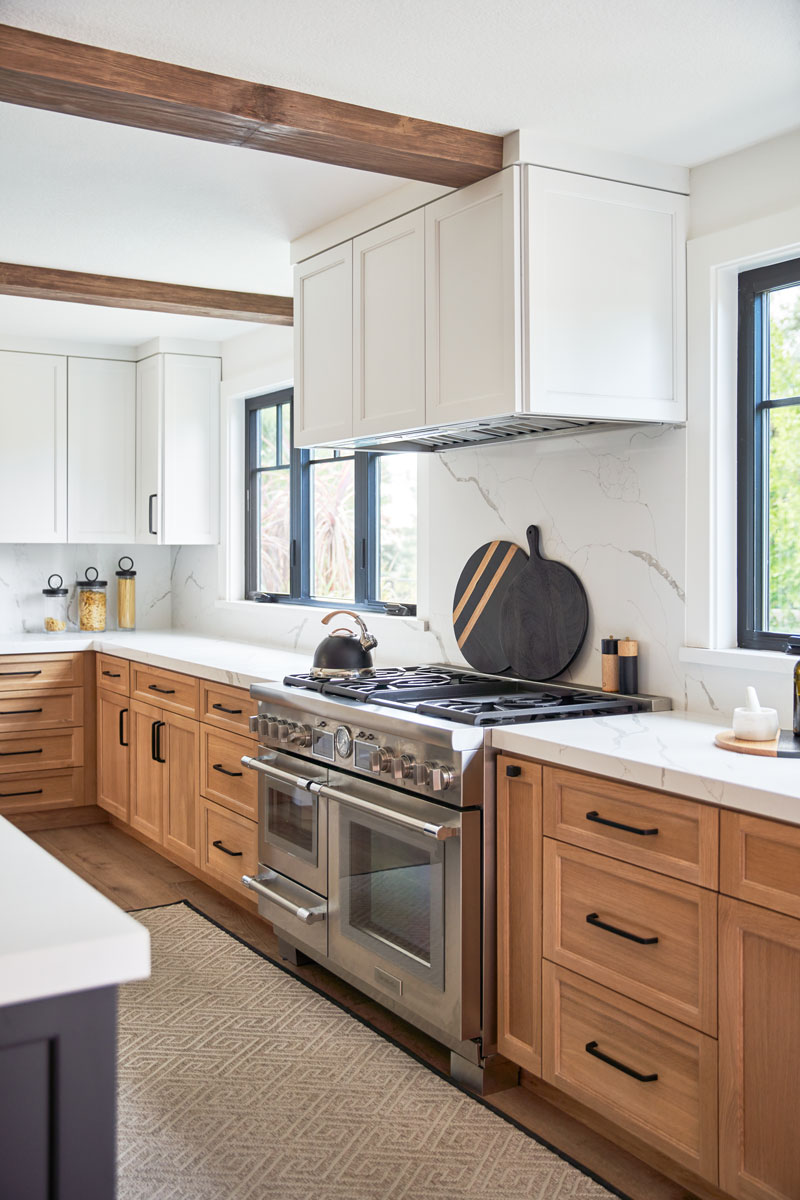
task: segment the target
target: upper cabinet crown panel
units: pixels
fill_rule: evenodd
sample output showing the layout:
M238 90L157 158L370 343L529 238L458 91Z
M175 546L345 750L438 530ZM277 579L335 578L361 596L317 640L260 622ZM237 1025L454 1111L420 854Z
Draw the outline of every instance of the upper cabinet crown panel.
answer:
M135 537L135 363L98 359L69 358L68 363L69 426L68 447L68 515L69 541L80 543L131 543Z
M678 422L685 420L685 272L686 198L676 193L538 167L518 165L445 196L416 211L303 262L296 269L296 445L360 443L426 427L445 427L505 416L581 421ZM419 386L420 322L424 322L425 395ZM419 263L424 257L424 283L419 281Z
M0 530L0 541L49 543L65 541L67 536L67 373L65 357L24 353L0 352Z

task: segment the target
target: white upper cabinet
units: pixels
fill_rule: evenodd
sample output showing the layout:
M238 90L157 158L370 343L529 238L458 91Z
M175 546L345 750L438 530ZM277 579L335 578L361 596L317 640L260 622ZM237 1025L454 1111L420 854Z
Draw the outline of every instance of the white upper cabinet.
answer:
M535 413L619 420L685 421L685 285L686 197L674 193L537 167L527 167L528 203L528 315L530 378L528 410Z
M219 536L219 427L220 363L218 358L175 354L157 354L137 364L137 483L136 512L137 540L173 545L217 544Z
M520 242L520 171L513 167L434 201L425 208L426 236L427 425L441 425L515 412L521 405Z
M24 353L0 352L0 542L54 543L67 541L67 374L65 357Z
M129 543L135 541L135 363L98 359L68 358L68 400L69 422L68 451L68 541L80 543Z
M353 436L353 265L352 242L347 242L295 266L294 310L295 332L295 385L294 444L300 447L311 447Z
M353 433L356 438L425 426L425 214L422 208L356 238L353 243L353 388L354 396Z

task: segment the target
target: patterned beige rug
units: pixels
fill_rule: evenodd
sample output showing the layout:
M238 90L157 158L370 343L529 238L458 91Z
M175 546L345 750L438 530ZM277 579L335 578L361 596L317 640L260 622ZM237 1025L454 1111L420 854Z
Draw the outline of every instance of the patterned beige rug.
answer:
M321 995L222 930L184 903L134 914L152 933L153 974L149 981L124 986L120 992L119 1133L119 1200L479 1200L593 1200L616 1195Z

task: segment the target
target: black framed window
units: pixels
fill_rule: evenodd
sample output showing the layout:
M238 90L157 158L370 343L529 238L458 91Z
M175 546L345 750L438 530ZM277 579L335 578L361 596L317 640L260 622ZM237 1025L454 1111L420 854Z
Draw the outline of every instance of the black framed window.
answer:
M416 613L416 455L315 448L295 449L292 436L292 388L246 400L245 452L246 460L246 547L245 580L247 597L264 602L290 601L327 606L338 603L384 611Z
M746 648L783 649L789 635L800 634L800 258L739 274L738 379L738 603L739 645Z

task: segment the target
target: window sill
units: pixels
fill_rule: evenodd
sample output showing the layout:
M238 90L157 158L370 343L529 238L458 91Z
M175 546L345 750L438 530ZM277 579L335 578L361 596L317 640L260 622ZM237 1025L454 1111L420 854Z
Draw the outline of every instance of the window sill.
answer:
M766 672L774 674L791 675L797 662L796 656L777 651L755 650L736 648L716 649L688 646L682 646L679 650L679 660L685 663L737 670L741 672L748 671Z
M215 608L236 612L265 611L277 611L307 617L326 610L324 605L313 605L295 604L283 601L279 603L261 603L249 600L224 600L220 599L215 602ZM385 623L396 629L400 623L405 628L415 632L428 632L429 622L418 615L411 616L393 615L371 610L360 610L353 605L353 611L364 614L365 623L371 628L380 629ZM336 611L336 601L331 601L328 611Z

